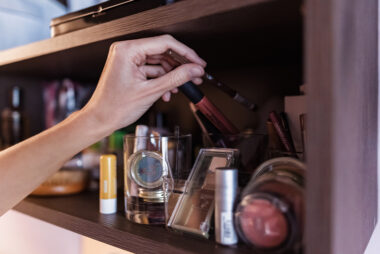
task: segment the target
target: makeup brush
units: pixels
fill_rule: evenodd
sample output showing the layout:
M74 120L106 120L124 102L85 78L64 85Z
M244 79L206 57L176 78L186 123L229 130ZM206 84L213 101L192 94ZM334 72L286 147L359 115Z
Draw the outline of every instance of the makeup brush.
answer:
M190 101L196 105L196 106L209 121L224 134L236 134L240 132L224 115L202 92L193 82L187 82L179 87L178 87L180 91L188 97ZM178 61L172 57L175 52L170 50L163 54L168 63L173 67L177 67L184 63Z
M245 107L252 111L254 111L257 107L257 105L253 103L248 99L227 85L223 83L218 80L213 76L210 74L206 72L203 77L203 78L207 80L213 85L228 95L234 100ZM165 54L169 56L174 60L181 64L191 63L190 62L190 61L184 57L172 50L168 50Z

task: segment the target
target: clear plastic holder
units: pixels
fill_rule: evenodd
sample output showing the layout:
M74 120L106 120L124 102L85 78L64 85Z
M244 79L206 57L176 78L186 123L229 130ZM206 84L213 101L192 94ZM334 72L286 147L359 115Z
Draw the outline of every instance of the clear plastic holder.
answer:
M256 133L240 133L238 134L228 134L230 135L222 134L202 134L203 143L204 148L222 147L226 147L236 149L238 149L240 153L239 156L239 161L237 166L239 169L239 186L245 186L248 182L251 176L255 170L261 163L265 161L268 151L268 136L264 134Z
M238 160L239 152L237 149L219 148L215 148L213 149L201 149L199 153L186 185L184 193L180 197L168 222L168 226L174 230L194 234L205 238L209 238L209 233L212 215L214 210L215 173L215 169L219 167L235 167Z

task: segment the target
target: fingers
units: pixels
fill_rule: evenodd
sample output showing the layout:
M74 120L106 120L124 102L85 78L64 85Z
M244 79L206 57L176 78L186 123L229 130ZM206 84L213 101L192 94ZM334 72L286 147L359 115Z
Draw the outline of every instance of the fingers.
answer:
M162 95L162 100L166 102L169 102L171 98L171 93L175 93L174 94L178 93L178 89L176 88L173 89L169 92L164 93L163 97Z
M151 78L156 78L161 76L165 74L166 74L166 72L162 66L161 66L144 65L139 67L140 70L146 77Z
M146 63L151 64L161 64L165 71L168 72L173 69L173 66L169 63L167 61L162 55L155 55L153 56L148 56L146 60Z
M147 58L146 63L151 64L161 64L165 71L168 72L172 70L174 65L172 65L174 64L167 61L171 59L169 59L163 55L152 55ZM192 80L192 82L198 85L202 84L203 83L203 79L201 78L196 78ZM175 91L174 93L176 93Z
M162 100L166 102L169 102L171 97L171 93L169 92L168 92L164 93L164 95L162 96Z
M184 64L171 71L164 75L151 81L152 81L152 85L162 91L169 91L191 80L196 79L202 77L204 73L204 69L200 66L196 64Z
M194 83L198 85L202 84L203 83L203 79L201 78L195 78L191 81Z
M136 55L139 56L146 56L162 54L169 49L171 49L175 51L179 54L185 57L190 61L198 64L205 68L206 62L197 55L195 51L188 47L184 44L178 41L169 35L163 35L155 37L139 39L133 41L127 42L119 42L120 44L124 43L128 43L132 46L135 51L138 51Z

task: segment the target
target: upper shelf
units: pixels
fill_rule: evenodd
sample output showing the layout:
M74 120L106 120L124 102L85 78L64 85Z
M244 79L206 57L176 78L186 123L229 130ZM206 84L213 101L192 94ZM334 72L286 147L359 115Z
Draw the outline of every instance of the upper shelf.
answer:
M103 215L98 212L98 193L92 192L85 192L80 194L66 197L46 198L37 198L33 197L26 198L13 209L80 234L134 253L167 253L190 254L188 253L207 254L217 253L224 254L238 254L252 253L252 250L243 245L230 248L219 245L212 241L188 236L183 236L173 232L169 232L163 227L133 224L126 219L123 214L123 206L122 202L118 203L119 211L117 214ZM124 201L120 197L119 201Z
M302 31L300 9L300 0L184 0L175 3L76 31L49 39L0 52L0 74L35 76L49 78L70 77L84 79L96 79L100 73L106 57L109 46L113 41L167 33L173 34L177 38L187 43L201 53L202 57L211 59L218 64L223 58L231 61L236 56L239 61L252 52L252 48L259 48L273 44L278 45L276 49L291 48L286 45L299 45L301 40L300 31ZM226 54L233 58L225 58Z

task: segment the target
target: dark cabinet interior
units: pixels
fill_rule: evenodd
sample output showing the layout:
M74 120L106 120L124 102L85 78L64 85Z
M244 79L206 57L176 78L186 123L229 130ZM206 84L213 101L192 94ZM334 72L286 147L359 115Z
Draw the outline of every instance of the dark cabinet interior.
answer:
M271 1L263 0L238 1L218 0L185 0L177 3L130 16L25 46L0 52L0 108L5 107L7 90L14 85L20 85L25 91L25 111L30 120L30 134L36 134L44 129L43 85L46 81L67 78L95 86L105 61L110 44L115 41L169 33L193 48L208 62L207 71L246 96L259 106L255 112L249 111L211 85L206 83L200 87L204 92L236 125L242 131L249 128L258 133L266 133L265 123L271 110L283 111L285 95L300 95L300 86L305 83L308 97L308 114L312 119L310 125L307 168L313 172L308 173L307 199L306 245L315 246L305 253L343 253L332 249L332 235L321 237L325 247L322 252L315 248L320 242L313 238L334 229L332 211L335 207L332 192L339 198L343 196L342 189L334 193L334 186L342 187L342 181L331 177L334 173L342 173L342 169L332 169L343 157L333 157L336 145L343 145L341 136L335 134L339 125L349 135L349 125L368 120L378 112L374 107L366 108L365 99L371 97L371 106L378 102L371 94L378 91L373 88L376 71L371 69L368 73L371 77L364 81L359 73L355 77L364 82L360 95L352 97L364 111L356 111L353 115L368 114L367 118L355 118L344 114L346 88L337 86L333 79L345 75L344 54L351 50L332 41L329 36L334 33L332 27L339 13L347 13L339 9L329 14L321 14L333 8L311 1L306 10L302 1L280 0ZM212 243L174 236L159 229L135 228L118 217L115 221L103 221L98 217L96 208L93 214L74 211L83 203L91 206L88 200L94 201L96 197L80 196L76 198L65 198L72 208L63 207L53 200L43 200L29 198L18 205L16 209L47 221L127 250L138 251L144 242L149 243L152 251L158 251L163 246L176 253L248 253L247 248L235 249L223 248ZM164 112L167 116L169 126L179 125L183 132L192 133L194 137L200 136L201 132L189 109L188 100L181 94L176 94L169 103L158 101L151 110ZM374 166L376 146L371 140L378 135L374 127L360 126L354 135L358 139L363 138L357 151L369 151L363 155L367 162L358 161L357 166L366 165L372 179L377 174ZM332 73L329 68L337 71L330 61L335 61L335 49L343 56L338 63L341 73ZM376 183L361 192L375 198ZM333 113L339 111L345 121L332 123ZM356 36L347 34L335 36L354 40ZM366 17L369 32L374 30L373 23ZM104 228L111 236L110 240L100 234ZM367 215L372 217L377 213L373 205ZM366 237L359 240L364 246L371 229L366 231ZM79 227L87 225L93 231L87 233ZM351 85L349 89L355 90L358 83L348 81ZM157 236L157 241L148 240L150 233ZM359 6L370 7L358 1L350 0ZM354 72L356 67L354 63L347 68ZM363 65L374 64L374 59L367 61ZM359 50L359 44L352 43L354 49ZM325 213L318 213L319 206L323 208ZM350 23L345 23L340 29L347 28ZM364 137L366 128L372 132ZM369 33L363 32L362 37L367 38ZM199 248L191 246L195 243L199 244ZM371 11L370 17L378 15ZM317 222L328 218L324 223ZM355 199L350 207L357 203ZM64 217L59 218L61 211ZM369 201L360 205L365 206Z

